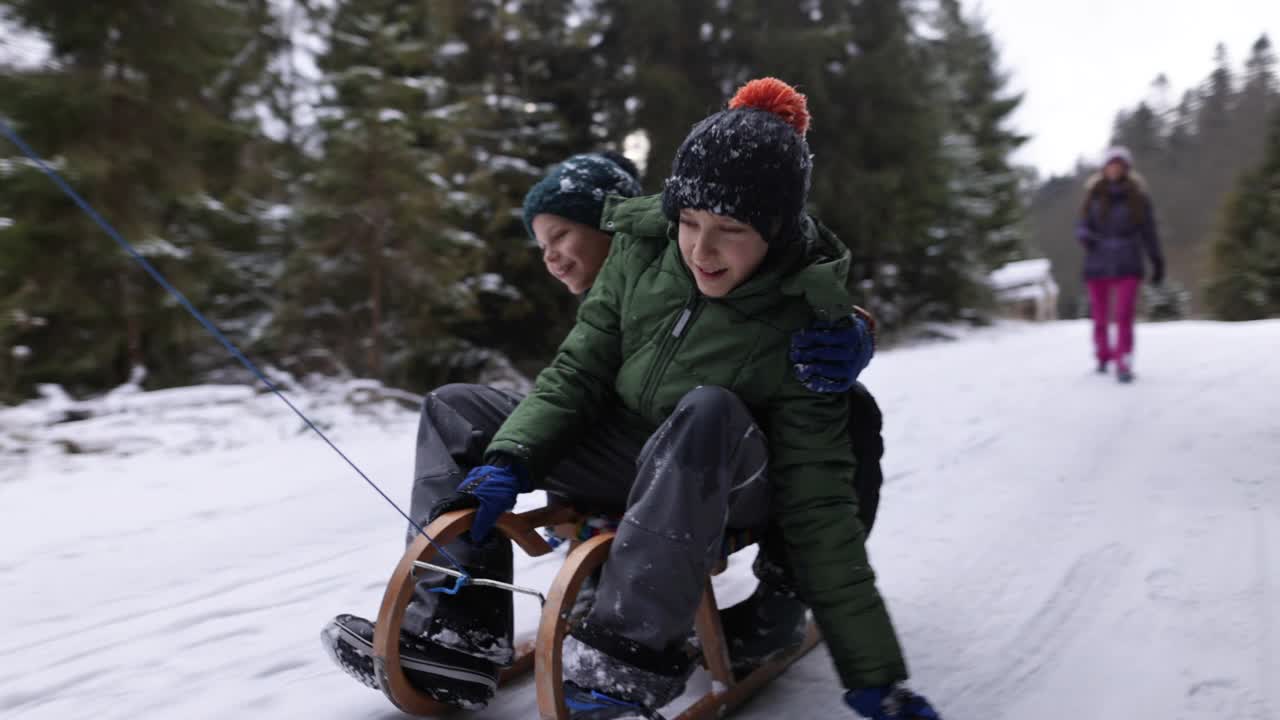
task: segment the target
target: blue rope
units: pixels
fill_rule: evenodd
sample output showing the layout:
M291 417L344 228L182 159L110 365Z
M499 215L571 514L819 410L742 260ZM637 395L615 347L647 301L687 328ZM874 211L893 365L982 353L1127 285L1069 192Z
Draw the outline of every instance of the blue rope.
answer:
M0 130L66 194L159 283L165 289L175 297L229 352L256 376L344 460L423 537L464 576L455 587L454 592L463 585L463 581L469 579L461 565L443 547L438 544L343 452L267 378L265 374L251 361L208 320L157 270L125 239L63 180L59 174L47 165L39 155L23 141L17 133L4 119L0 117Z
M462 576L457 578L455 583L452 587L444 586L429 589L428 592L451 595L455 595L466 585L470 582L470 576L463 572Z

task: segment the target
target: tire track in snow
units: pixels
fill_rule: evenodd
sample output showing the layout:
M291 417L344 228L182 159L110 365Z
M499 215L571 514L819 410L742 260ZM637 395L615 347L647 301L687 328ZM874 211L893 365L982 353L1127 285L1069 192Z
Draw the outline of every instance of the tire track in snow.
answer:
M32 691L19 691L0 696L0 710L8 710L15 711L25 708L31 709L60 699L64 690L74 693L92 682L110 674L110 670L99 668L69 676L53 679L43 687Z
M1259 663L1259 677L1262 689L1263 718L1273 718L1280 710L1280 691L1276 688L1280 680L1280 667L1277 663L1273 649L1276 645L1277 617L1275 594L1271 586L1273 573L1271 550L1274 546L1269 540L1266 510L1262 507L1255 507L1256 573L1259 584L1259 611L1261 643Z
M986 663L975 663L970 666L986 669L979 678L958 694L967 696L965 705L976 708L995 708L1008 705L1003 699L1017 693L1051 665L1054 658L1064 646L1080 639L1080 626L1087 625L1095 609L1106 606L1117 585L1117 580L1133 562L1133 551L1118 543L1112 543L1079 556L1056 585L1051 593L1003 645L994 648Z
M248 588L277 583L289 576L315 577L308 573L337 559L364 551L364 546L354 546L337 551L330 550L324 555L308 561L289 564L283 568L273 568L265 572L260 567L249 565L236 570L249 571L245 576L231 579L211 588L201 588L199 582L175 582L171 587L186 596L173 599L162 596L117 615L98 619L35 640L8 647L0 647L0 658L17 655L41 647L74 638L101 627L127 623L140 618L148 618L176 611L185 612L185 608L200 607L210 604L211 600L224 596L236 596ZM135 598L117 599L117 603L126 600L137 602ZM342 576L336 573L333 578L336 583Z

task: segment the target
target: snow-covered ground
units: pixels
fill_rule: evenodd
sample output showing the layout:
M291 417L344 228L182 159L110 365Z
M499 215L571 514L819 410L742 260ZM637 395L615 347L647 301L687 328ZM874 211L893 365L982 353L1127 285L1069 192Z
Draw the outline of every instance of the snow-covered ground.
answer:
M1070 322L982 331L963 340L882 353L864 376L886 413L886 483L881 517L869 546L914 673L914 681L950 718L1160 718L1256 720L1280 718L1280 332L1280 322L1229 325L1193 322L1139 327L1138 383L1126 387L1091 372L1086 325ZM42 424L56 400L0 412L0 609L0 718L304 718L311 720L402 717L384 699L332 668L317 643L320 626L339 611L373 614L401 548L402 522L354 473L270 396L203 387L159 396L119 396L110 413L77 423ZM398 500L407 500L416 416L389 403L352 407L337 395L299 399L351 457ZM737 716L745 719L849 717L821 647L777 681ZM525 720L535 716L532 687L525 683L477 717ZM745 554L718 583L727 603L750 590ZM559 556L520 565L520 582L546 585ZM520 627L531 628L537 602L517 598Z

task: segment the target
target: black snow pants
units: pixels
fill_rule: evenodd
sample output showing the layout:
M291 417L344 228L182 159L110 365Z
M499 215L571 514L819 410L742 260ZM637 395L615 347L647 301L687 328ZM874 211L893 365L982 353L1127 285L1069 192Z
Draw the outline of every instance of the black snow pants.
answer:
M602 575L588 623L661 653L688 636L708 573L721 558L721 544L727 530L761 528L768 522L769 494L766 440L745 405L731 391L707 385L686 393L670 417L645 438L626 431L628 424L601 417L538 487L587 509L624 512ZM424 401L418 432L411 516L424 526L438 503L453 496L469 469L482 463L486 446L522 397L486 386L455 384L435 389ZM448 581L437 574L422 575L405 617L405 631L503 665L512 655L512 598L506 591L472 586L455 596L427 591ZM509 542L494 533L479 547L464 539L448 545L449 552L475 577L512 581L512 551Z

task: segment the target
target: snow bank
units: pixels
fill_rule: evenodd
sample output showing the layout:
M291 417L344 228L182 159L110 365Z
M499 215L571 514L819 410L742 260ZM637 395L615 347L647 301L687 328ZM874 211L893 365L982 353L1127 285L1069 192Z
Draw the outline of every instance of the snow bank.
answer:
M0 407L0 481L34 463L59 462L77 455L126 457L147 451L171 455L187 455L217 449L233 449L273 439L283 440L308 431L304 422L273 394L260 387L241 385L213 385L144 391L131 382L100 397L75 401L60 386L44 385L39 388L40 399L12 407ZM371 380L349 380L309 389L285 383L285 396L322 429L351 425L384 425L414 421L421 398L415 394L389 388Z

